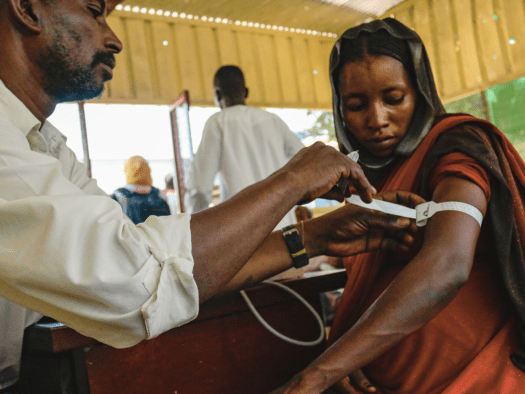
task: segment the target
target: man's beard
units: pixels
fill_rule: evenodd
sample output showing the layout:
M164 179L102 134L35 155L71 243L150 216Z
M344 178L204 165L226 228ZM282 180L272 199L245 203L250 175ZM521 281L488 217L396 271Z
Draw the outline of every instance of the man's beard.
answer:
M68 49L64 46L61 32L57 31L55 37L53 44L49 49L47 56L42 56L39 60L39 64L44 76L44 90L47 94L58 102L64 102L88 100L99 96L102 92L104 88L104 84L97 76L94 70L96 65L103 63L114 62L114 54L99 51L94 55L91 63L87 65L78 65L69 54ZM80 45L80 37L75 37Z

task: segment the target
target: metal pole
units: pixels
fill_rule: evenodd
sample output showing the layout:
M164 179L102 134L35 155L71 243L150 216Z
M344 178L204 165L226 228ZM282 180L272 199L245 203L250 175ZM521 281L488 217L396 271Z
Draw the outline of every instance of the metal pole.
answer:
M85 113L84 106L84 102L78 102L80 122L82 137L82 141L84 156L84 162L86 166L87 170L87 175L90 179L92 177L91 166L87 136L87 130Z

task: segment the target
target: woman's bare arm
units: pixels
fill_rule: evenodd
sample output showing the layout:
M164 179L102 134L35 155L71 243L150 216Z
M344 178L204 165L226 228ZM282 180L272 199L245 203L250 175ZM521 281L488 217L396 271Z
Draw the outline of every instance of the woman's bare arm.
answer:
M401 341L434 317L450 303L460 289L466 282L471 269L480 228L476 220L466 214L453 211L444 211L436 214L429 220L426 230L424 244L417 256L412 260L354 326L305 370L285 386L273 393L297 393L306 394L320 393L352 372L367 364ZM469 181L453 177L447 177L440 182L433 195L433 202L458 201L473 205L485 215L487 207L485 195L481 188Z

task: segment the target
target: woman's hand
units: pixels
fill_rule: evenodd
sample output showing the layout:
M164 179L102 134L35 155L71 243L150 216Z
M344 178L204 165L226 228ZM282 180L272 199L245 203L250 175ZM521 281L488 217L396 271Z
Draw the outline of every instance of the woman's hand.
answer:
M371 202L372 196L376 194L376 190L372 187L360 166L345 155L339 152L334 148L317 141L312 145L301 150L281 169L275 173L288 173L293 175L294 182L296 186L301 191L302 199L297 203L302 204L307 203L317 198L322 197L328 199L333 199L342 202L344 198L343 194L338 188L334 187L337 181L342 178L348 178L351 184L358 192L362 200L366 202ZM348 189L344 192L349 195Z
M294 377L289 383L271 392L270 394L363 394L376 393L376 388L372 386L369 381L360 369L346 377L328 389L322 392L313 388L306 389L302 384L302 382L299 376Z
M372 385L368 379L364 374L361 369L359 369L353 373L343 379L327 390L324 394L361 394L376 393L377 389Z
M414 220L398 217L349 204L341 208L315 219L303 222L305 231L302 237L307 250L312 257L321 254L332 256L343 257L380 249L384 250L407 251L414 241L413 235L418 230ZM412 193L401 191L389 191L375 196L375 198L407 206L413 208L421 203L425 202L422 198Z
M360 369L359 369L337 383L327 390L322 392L314 388L310 385L305 385L299 374L295 377L287 384L271 392L270 394L351 394L364 394L375 393L377 390L369 381Z

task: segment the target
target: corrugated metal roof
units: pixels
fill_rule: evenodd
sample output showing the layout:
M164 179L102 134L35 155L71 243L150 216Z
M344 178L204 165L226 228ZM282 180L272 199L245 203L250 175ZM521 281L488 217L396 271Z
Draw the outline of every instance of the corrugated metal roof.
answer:
M167 12L168 11L193 17L220 18L232 23L242 21L277 26L340 34L348 28L362 22L368 18L380 15L390 8L405 0L295 0L291 1L279 0L143 0L125 0L120 6L136 6L143 9Z

